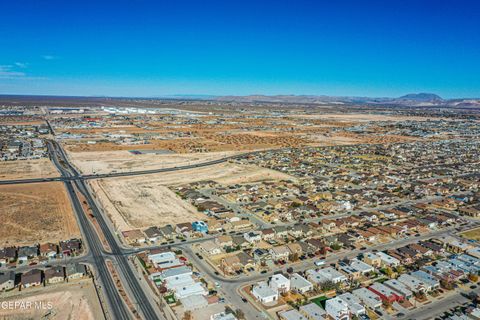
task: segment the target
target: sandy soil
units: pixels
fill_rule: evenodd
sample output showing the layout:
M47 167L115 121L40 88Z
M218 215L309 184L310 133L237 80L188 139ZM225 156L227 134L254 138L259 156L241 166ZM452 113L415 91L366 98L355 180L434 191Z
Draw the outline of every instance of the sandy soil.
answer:
M290 117L295 118L318 119L342 121L357 121L361 122L370 121L402 121L406 120L419 121L425 121L433 119L426 117L410 116L389 115L375 114L370 114L352 113L349 114L326 114L304 115L293 115Z
M195 208L183 200L167 187L170 186L190 183L195 181L208 180L214 180L220 183L228 184L243 183L265 180L296 179L285 174L271 170L257 167L252 165L247 166L228 163L224 163L216 165L195 169L140 176L104 179L96 181L89 181L97 197L117 229L122 231L155 225L159 226L184 222L190 222L205 218L203 214L197 212Z
M21 179L38 178L56 177L60 175L52 163L48 158L41 158L43 159L28 160L6 161L0 161L0 179L3 180Z
M143 182L130 182L119 179L113 179L106 181L93 182L92 186L98 194L102 203L117 229L122 231L134 228L142 228L154 225L161 226L168 224L175 224L185 222L191 222L205 218L205 215L201 214L189 203L185 202L167 187L151 181L147 180L143 176Z
M49 182L38 184L29 184L7 185L0 186L0 246L11 245L27 245L40 242L41 243L49 241L54 242L80 236L79 229L66 190L61 182Z
M220 152L204 153L182 154L164 154L160 155L152 154L143 154L135 155L125 150L123 151L85 152L69 152L69 155L74 164L85 174L98 173L109 173L113 171L122 172L136 170L143 170L172 167L192 164L209 161L236 154L239 152Z
M48 314L50 315L45 319L69 319L71 320L104 319L99 300L91 280L84 280L80 282L64 284L25 290L21 292L16 291L14 295L9 296L8 298L2 299L2 303L6 303L10 301L19 303L16 309L0 308L0 318L5 319L41 319ZM29 302L32 307L26 307Z

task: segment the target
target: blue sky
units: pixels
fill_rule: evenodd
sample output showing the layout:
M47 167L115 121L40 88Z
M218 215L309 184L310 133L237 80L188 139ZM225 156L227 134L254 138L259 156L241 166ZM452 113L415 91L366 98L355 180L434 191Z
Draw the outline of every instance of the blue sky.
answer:
M243 95L248 94L308 94L378 96L397 96L412 92L433 92L445 97L480 97L480 0L430 1L415 0L389 1L281 1L156 1L138 0L122 1L57 1L18 0L0 2L0 94L108 95L113 96L157 96L175 94Z

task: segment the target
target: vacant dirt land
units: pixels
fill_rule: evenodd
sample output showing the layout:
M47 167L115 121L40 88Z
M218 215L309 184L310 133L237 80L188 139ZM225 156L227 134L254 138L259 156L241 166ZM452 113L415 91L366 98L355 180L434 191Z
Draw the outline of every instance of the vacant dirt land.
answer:
M66 190L61 182L47 182L49 183L6 185L0 186L0 246L11 245L23 245L47 242L47 241L56 242L74 237L79 237L80 233Z
M121 179L114 179L91 182L94 189L106 211L113 221L116 228L122 231L134 228L142 228L154 225L162 226L168 224L175 224L185 222L192 222L206 217L188 203L184 201L173 192L166 187L157 182L153 182L143 177L142 181L134 182Z
M329 114L305 115L295 115L290 117L294 118L319 119L325 120L344 121L364 122L369 121L402 121L406 120L419 121L425 121L430 120L433 118L414 116L402 116L396 115L374 114L357 113L341 114L333 114L327 113Z
M469 230L460 234L463 237L467 239L479 241L480 239L480 228L476 228L476 229Z
M15 291L7 297L1 300L5 303L9 301L16 302L20 305L12 310L8 308L0 308L0 319L44 319L62 319L79 320L90 319L94 320L99 319L104 319L99 300L91 280L84 280L77 283L71 283L25 290L21 292ZM32 307L27 307L29 303Z
M166 168L203 162L214 160L233 155L239 152L222 152L179 154L140 154L136 155L124 150L122 151L86 152L69 152L70 157L74 163L84 174L99 173L109 173L113 171L120 172L126 172L136 170L146 170L151 169ZM132 147L133 151L136 148Z
M26 179L33 178L42 178L55 177L60 175L50 160L46 158L30 160L4 161L0 161L0 180Z
M89 182L98 198L117 229L122 231L134 228L141 228L155 225L159 226L184 222L190 222L205 218L205 216L188 203L184 201L167 187L204 180L214 180L220 183L228 184L252 182L264 180L276 180L287 179L296 180L292 177L276 171L252 166L247 166L228 163L214 165L200 168L139 176L93 180Z

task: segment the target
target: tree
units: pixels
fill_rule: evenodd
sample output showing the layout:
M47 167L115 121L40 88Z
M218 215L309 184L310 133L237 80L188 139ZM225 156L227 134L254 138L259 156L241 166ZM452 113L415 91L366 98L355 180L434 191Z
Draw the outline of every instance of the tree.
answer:
M239 319L245 319L245 315L243 311L241 309L237 309L235 313L236 317Z
M193 320L193 316L191 311L186 311L184 314L183 318L181 319L184 320Z
M293 262L295 262L299 260L299 255L296 251L295 253L289 255L289 260Z

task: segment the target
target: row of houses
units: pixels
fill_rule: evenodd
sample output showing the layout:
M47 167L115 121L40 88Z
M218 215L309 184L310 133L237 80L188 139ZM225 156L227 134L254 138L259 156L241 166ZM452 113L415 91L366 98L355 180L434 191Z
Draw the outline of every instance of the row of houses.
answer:
M81 239L75 239L77 238L58 242L58 244L54 243L46 243L37 245L16 247L7 247L0 249L0 267L15 262L24 264L30 262L40 262L63 257L77 255L82 252L83 248Z
M79 279L88 275L88 269L84 264L73 263L62 266L56 266L45 269L34 269L21 273L16 273L13 271L0 272L0 291L9 291L15 288L26 288L44 285L53 284Z

